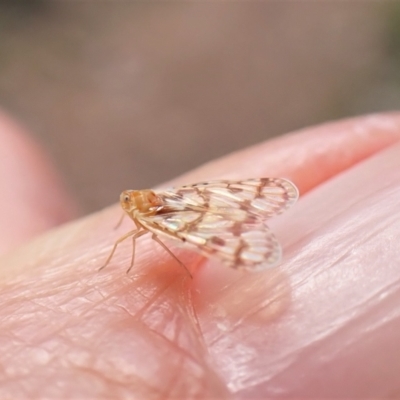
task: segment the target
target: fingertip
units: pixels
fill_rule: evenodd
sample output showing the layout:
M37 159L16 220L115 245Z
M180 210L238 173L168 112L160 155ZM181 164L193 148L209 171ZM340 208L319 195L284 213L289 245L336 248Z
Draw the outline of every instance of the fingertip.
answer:
M71 219L77 209L74 202L67 192L50 159L40 147L32 140L24 129L5 114L0 111L0 186L2 190L0 200L0 245L0 252L4 252L24 242L34 236L52 227Z

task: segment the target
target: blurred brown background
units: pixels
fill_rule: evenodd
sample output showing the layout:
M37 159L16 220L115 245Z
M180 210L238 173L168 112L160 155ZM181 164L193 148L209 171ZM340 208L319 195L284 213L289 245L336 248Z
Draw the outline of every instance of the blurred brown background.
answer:
M400 2L347 1L343 2L214 1L182 2L86 1L31 1L0 2L0 105L25 124L53 157L71 189L76 195L86 213L116 201L121 189L149 187L174 177L209 160L285 132L328 120L374 111L399 108L400 101Z

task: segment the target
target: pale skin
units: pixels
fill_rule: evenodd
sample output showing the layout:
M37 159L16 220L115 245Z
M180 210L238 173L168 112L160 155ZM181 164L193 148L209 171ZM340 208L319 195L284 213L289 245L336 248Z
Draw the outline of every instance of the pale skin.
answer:
M181 249L171 248L193 274L192 280L182 267L146 234L137 241L134 268L126 275L131 259L131 240L120 245L108 267L99 272L117 238L136 228L128 218L115 230L121 211L118 205L54 229L49 229L73 217L74 207L45 157L11 121L0 115L1 167L0 243L3 255L0 261L0 355L0 399L72 398L220 399L336 397L367 398L398 397L400 361L400 202L400 115L395 113L360 117L319 126L263 143L208 164L173 181L177 185L208 179L235 179L264 176L287 177L298 185L301 195L299 202L271 224L283 246L284 260L276 269L254 274L240 274ZM27 177L36 184L26 187Z

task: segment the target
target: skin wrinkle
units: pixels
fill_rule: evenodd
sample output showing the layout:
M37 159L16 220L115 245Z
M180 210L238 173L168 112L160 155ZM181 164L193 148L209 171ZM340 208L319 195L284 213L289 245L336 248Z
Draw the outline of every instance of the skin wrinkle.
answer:
M109 383L113 388L113 392L116 388L120 388L122 391L126 391L126 380L122 378L124 375L120 373L118 374L110 374L115 378L111 379L110 376L102 372L102 366L95 366L95 370L93 367L86 368L81 366L77 366L78 369L83 369L88 370L89 374L93 374L98 375L101 380L105 379L104 380ZM150 393L156 393L161 394L160 390L154 385L152 385L147 381L141 377L137 374L130 373L128 378L132 381L140 382L142 386L147 387L145 388L150 389ZM119 369L119 367L117 372L121 372Z
M208 347L213 347L222 339L227 335L233 334L241 328L245 322L250 324L256 328L253 329L259 329L261 325L267 322L271 323L281 315L285 311L289 304L288 293L286 285L283 282L284 288L278 291L278 296L276 296L273 290L276 288L271 288L273 297L269 296L263 303L257 306L256 310L252 307L247 308L244 314L239 315L239 318L235 318L233 324L230 320L230 326L227 322L225 326L229 325L229 329L228 329L212 339L207 341ZM281 305L278 305L278 311L275 310L272 314L272 316L270 311L265 318L264 314L260 319L260 310L265 309L276 303L279 298ZM234 287L225 288L230 292L238 292ZM232 319L232 314L228 312L227 317Z
M359 206L365 202L365 198L360 199L356 199L351 203L349 203L346 207L339 209L334 209L330 209L329 217L324 216L324 220L320 222L330 226L335 224L338 217L346 212L352 211L357 206ZM298 242L292 242L291 245L298 245L302 244L302 246L306 245L313 237L321 228L321 226L313 226L306 232L303 231L302 236ZM325 235L321 240L328 241L328 239ZM393 183L388 183L386 187L390 187ZM375 199L371 199L371 202L375 201ZM369 192L368 195L373 196ZM330 231L330 228L325 230Z
M355 311L362 307L366 306L369 300L373 300L381 291L376 291L378 292L370 292L370 296L365 299L364 299L358 304L353 305L349 307L345 307L343 308L344 314L348 314L351 316L348 318L354 318L352 317L356 314L355 313L351 311ZM314 276L314 277L318 277L319 275L323 275L323 273L319 273ZM299 283L301 284L297 284L297 287L305 283L303 282ZM311 280L311 275L310 278Z
M299 287L306 284L313 278L317 277L317 276L325 273L325 270L323 270L318 272L312 271L309 275L303 276L301 280L296 282L293 278L292 282L293 288ZM353 252L353 248L345 249L345 251L333 260L329 262L325 269L330 269L341 263L341 261L345 260L347 256L348 256ZM355 247L364 243L367 243L368 239L372 238L373 236L377 236L377 234L385 228L387 228L393 225L393 223L386 223L382 229L378 229L375 231L371 231L366 238L362 238L356 243L352 242L352 246ZM292 278L296 276L296 274L292 274Z
M194 358L195 357L183 348L176 345L177 341L176 342L176 337L172 339L170 339L164 335L160 334L160 333L153 329L149 328L148 331L159 339L164 342L172 349L178 352L179 355L184 358L189 360L195 364L196 364L200 365L199 361Z
M366 299L365 303L371 303L373 308L378 312L382 307L382 303L386 302L390 302L394 303L397 302L397 298L394 296L400 292L399 287L399 283L397 280L396 285L394 283L388 285L379 292L385 293L385 296L378 296L379 300L378 304L375 300L372 295L369 299ZM385 312L381 312L381 316L378 320L374 321L374 324L369 323L368 329L365 329L363 333L373 332L379 329L384 325L392 322L400 317L400 313L397 309L393 309L392 314ZM389 291L389 289L395 288L396 290ZM365 310L363 313L364 317L366 316ZM369 306L371 304L366 304Z
M342 261L346 259L346 257L352 253L354 248L360 247L364 243L366 243L370 240L375 236L378 236L378 233L396 224L396 221L389 221L389 218L387 223L376 224L377 222L374 223L374 228L370 230L367 236L361 237L357 237L354 239L352 241L350 249L348 249L348 244L345 245L344 252L339 255L333 260L329 260L329 263L326 267L326 269L330 269L338 265ZM321 274L325 274L325 270L318 272L312 271L312 273L306 276L302 276L301 281L296 282L293 278L293 287L296 287L307 284L311 279ZM374 218L378 221L386 215L390 215L390 211L388 211L387 214L381 214L378 218ZM354 229L354 230L359 227L354 226L354 222L349 221L348 225ZM360 221L359 217L354 217L353 220ZM326 238L323 238L325 242L330 241ZM296 274L293 274L292 277L296 277Z
M370 207L374 204L375 200L374 197L370 197L368 192L364 194L366 198L367 199L362 202L361 200L361 202L364 208L367 206ZM373 218L386 218L387 212L386 210L390 208L384 206L383 204L383 208L384 212L379 215L375 217L373 213ZM345 210L340 216L343 220L343 217L347 215L348 213L349 208L344 206L343 210ZM358 217L353 217L355 221L359 220L358 227L362 226L360 223L363 224L363 220ZM376 230L376 225L377 224L372 221L372 227L373 225L376 232L377 235L381 226L377 229ZM329 238L325 239L324 237L323 241L326 243L322 245L326 247L329 243ZM359 245L363 244L363 240L359 240L361 236L356 236ZM389 196L385 196L385 192L384 195L386 199L386 201L390 204L391 200ZM388 227L396 225L396 221L392 219L392 224L388 225ZM272 396L272 392L267 391L269 392L263 394L267 397L268 393ZM312 278L312 274L308 277L308 284ZM293 283L294 284L293 289L295 292L296 290L295 280ZM304 249L304 253L307 254L308 250L309 249ZM310 341L315 336L311 335L310 335ZM392 194L395 195L395 191L392 191ZM393 180L389 180L392 184L393 184ZM387 184L386 182L385 182L384 183L385 188ZM320 275L324 275L323 271ZM393 148L392 152L396 151ZM351 221L347 223L350 225ZM357 241L355 245L357 248ZM288 269L291 268L289 264ZM317 249L320 246L316 246ZM299 260L297 260L297 263L299 263ZM303 280L301 280L305 283L307 283ZM278 362L275 359L274 362ZM356 227L352 229L356 229L357 227ZM327 273L324 270L325 274ZM381 172L384 173L384 171ZM304 272L301 273L304 274ZM342 245L345 246L347 245ZM352 253L347 253L350 254ZM265 373L264 376L265 378Z
M172 395L173 393L173 388L178 386L179 381L180 381L179 377L181 376L182 371L185 371L184 368L187 362L185 361L187 360L190 362L200 366L198 361L190 354L182 348L177 348L179 357L181 361L177 363L179 367L174 371L174 375L171 376L170 383L167 383L165 393L171 397L176 397ZM178 337L176 337L172 340L167 341L171 346L176 347L174 343ZM161 338L166 339L165 336ZM201 367L205 367L202 364Z
M263 311L267 310L271 308L271 306L276 305L276 303L286 303L289 301L288 298L287 293L282 293L282 292L272 298L267 299L269 300L264 301L259 305L254 308L256 309L249 309L249 312L242 319L241 323L247 323L255 320L255 317L259 318L261 311ZM275 310L274 315L276 312Z
M348 325L348 320L344 321L339 327L332 327L330 331L320 335L319 337L312 340L301 350L295 353L295 358L284 357L290 362L285 369L295 368L296 364L302 364L302 361L306 356L308 354L315 359L316 358L314 349L320 348L325 346L331 349L334 348L337 352L341 353L345 352L360 339L359 338L358 332L365 334L366 332L370 334L382 328L382 325L390 323L394 319L387 321L383 321L383 324L379 320L379 325L377 325L373 328L366 331L357 327L357 322L367 319L371 319L364 310L363 312L356 317L351 319L351 326ZM340 348L336 348L331 344L335 337L339 337ZM284 371L278 373L269 380L272 387L273 385L273 380L286 373ZM335 358L337 354L333 353L327 358L322 359L325 363ZM355 331L355 333L346 334L347 336L343 335L344 331L352 332ZM253 386L259 385L263 381L254 382ZM347 342L343 343L343 337L347 337ZM399 311L396 314L397 319L400 315ZM359 310L363 310L360 306ZM379 306L375 306L377 309Z
M185 356L181 355L181 361L177 363L178 367L175 372L174 370L174 375L171 376L170 382L168 382L165 386L165 394L169 397L176 397L174 396L173 396L174 388L179 386L178 385L179 381L179 376L180 378L185 363L184 362L184 357Z
M332 226L332 222L334 222L339 216L344 214L344 211L348 211L354 208L355 205L359 205L365 203L365 198L363 199L359 199L354 202L350 205L344 208L337 209L335 214L333 209L330 212L334 213L333 217L326 218L324 214L324 220L320 220L319 222ZM303 233L303 237L297 242L292 242L291 245L297 245L301 244L302 246L306 246L310 241L321 226L314 226L313 229L309 229L308 231ZM372 203L376 202L374 198L371 198L371 194L369 192L366 196L370 197L370 201ZM321 241L326 242L330 240L325 237L321 237ZM388 186L393 185L392 181ZM358 219L353 218L357 223ZM290 248L286 251L290 253ZM326 230L329 231L329 229Z
M64 330L66 324L67 326L68 324L68 320L65 324L65 325L61 326L59 330L60 333ZM54 335L56 332L54 331L50 334ZM112 293L113 297L115 296L115 293ZM157 292L155 295L155 298L157 298ZM167 287L166 287L165 290L169 288ZM158 295L160 294L159 292ZM150 304L149 305L150 307Z
M154 294L150 297L148 297L146 302L141 309L138 310L135 314L135 319L138 321L142 320L144 315L146 311L150 312L153 305L160 299L160 295L165 293L169 288L170 290L170 286L164 286L159 289L161 290L156 290Z
M73 365L73 366L78 372L80 371L85 373L85 375L90 375L100 378L98 379L105 382L103 383L107 383L111 386L116 390L120 389L122 393L127 390L126 389L125 385L124 387L125 382L121 381L119 381L116 379L112 379L108 376L100 373L90 368L86 368L82 366L77 365ZM141 381L141 385L146 386L150 388L147 384L147 383L140 379L140 378L136 376L132 379L136 379ZM150 387L152 391L156 391L158 390L154 387ZM116 377L118 375L112 375ZM81 375L80 372L79 375Z
M165 388L164 396L173 393L173 389L175 385L179 382L180 370L182 370L187 363L186 361L187 359L190 363L194 363L195 365L199 365L199 361L195 360L192 355L180 347L177 347L174 340L170 340L163 335L160 335L157 331L151 330L152 334L157 335L162 341L166 341L170 347L171 346L174 351L178 356L181 361L177 361L178 368L171 377L170 383L166 385L166 390ZM201 366L204 367L204 365ZM171 396L174 397L176 396Z
M174 345L173 341L171 341L169 340L164 336L162 337L165 339L166 339L169 341L167 342L171 344L169 345ZM187 357L187 352L182 353L186 356L184 357ZM182 350L184 349L180 349L180 352L184 351ZM190 359L192 359L192 362L193 360L191 356Z
M174 353L181 354L181 357L185 356L186 357L190 356L186 353L188 352L183 349L175 344L173 340L168 339L165 335L160 336L169 342L169 344L173 346L173 349L172 349ZM154 303L159 297L160 292L156 292L153 298ZM146 311L151 314L153 311L149 304ZM167 286L163 288L162 292L163 292L171 287ZM188 358L192 360L192 363L194 360L192 355ZM138 311L142 314L144 313L143 309ZM153 335L156 331L152 330L151 328L149 332L153 332Z
M225 318L233 318L233 322L240 320L243 327L237 322L231 338L229 329L218 344L226 353L216 353L214 345L210 355L206 353L204 344L213 336L214 315L209 315L207 307L201 309L192 297L195 290L203 288L198 285L201 274L203 285L214 285L213 303L219 303L218 287L229 281L229 272L222 274L213 282L214 275L207 272L208 262L196 274L191 291L179 283L173 281L183 273L171 262L160 263L161 256L150 251L149 241L141 243L139 251L145 257L139 257L134 271L148 271L146 277L124 276L124 266L129 263L130 254L123 249L104 274L96 274L97 268L113 242L108 230L116 211L110 209L79 222L80 227L65 227L37 240L35 245L27 245L22 255L12 255L2 259L8 269L2 278L10 296L20 288L33 296L36 291L40 292L41 303L47 299L44 287L48 288L49 311L39 305L40 315L35 314L34 304L28 305L30 298L24 299L14 296L16 302L21 301L18 312L24 314L29 308L32 317L24 320L24 330L30 326L40 330L42 321L52 329L64 320L67 326L54 337L50 334L43 345L55 356L51 363L52 371L59 371L50 375L43 366L33 364L29 357L24 362L26 367L35 371L35 382L45 382L42 393L50 393L59 397L68 393L68 382L65 377L74 375L74 369L63 362L63 355L78 347L76 361L77 363L81 345L96 352L93 360L81 359L82 365L76 374L80 376L80 372L88 374L80 392L80 379L74 382L73 393L88 393L91 384L102 384L103 395L114 393L114 397L156 397L177 396L183 393L196 395L201 398L229 397L226 384L235 390L242 385L244 390L235 394L248 399L252 389L244 386L257 378L279 371L279 366L274 370L272 364L281 362L278 357L285 353L285 341L296 341L296 335L276 336L283 327L283 316L257 325L257 317L265 318L256 308L265 301L261 291L248 301L253 292L247 292L239 313L229 309L230 296L240 297L240 288L246 288L246 284L233 284L224 293ZM298 330L312 325L306 318L311 299L296 297L289 307L301 305L290 318L300 318L306 327L296 326ZM297 250L290 241L291 248L285 248L286 262L280 269L296 273ZM219 370L214 362L219 355L237 375L237 382L222 370L219 378L214 373ZM263 157L251 156L251 163L262 165L264 175L275 161L262 161L267 153ZM362 143L358 143L351 158L351 164L357 158L353 154L367 154ZM149 368L156 368L169 373L164 381L161 375L153 377ZM141 309L140 326L128 316ZM273 390L260 385L258 397ZM6 329L14 333L20 328L17 323L11 328L7 322ZM117 378L119 388L112 392L113 378ZM64 389L56 390L52 383L62 382ZM62 311L52 322L51 310ZM153 378L157 392L148 393ZM152 303L146 310L142 310L147 297ZM347 139L342 135L342 144L331 150L334 154ZM324 210L321 224L326 223L328 212ZM187 376L176 375L179 368L183 368ZM92 382L89 372L98 377L98 383ZM325 277L336 279L332 271L327 271ZM198 326L203 329L204 337L198 338ZM302 211L301 207L291 213L291 218ZM289 223L290 231L297 229L298 225ZM67 282L79 282L78 290ZM69 262L70 257L80 259L76 264ZM29 390L34 381L24 386L27 394ZM333 281L332 290L342 289ZM311 290L316 290L321 284L321 275L316 287ZM17 354L25 354L22 345ZM236 366L236 354L242 362ZM311 217L309 223L315 226L316 222ZM2 332L0 343L6 343ZM320 188L309 196L317 196ZM275 297L266 297L273 304ZM312 240L322 230L316 230ZM313 259L304 256L305 263ZM167 281L171 285L161 290ZM320 240L321 247L329 245ZM62 293L57 297L57 286ZM140 294L133 289L141 287ZM304 251L313 250L305 245ZM183 250L178 256L186 257ZM26 259L32 260L27 268ZM94 300L87 303L87 296ZM16 306L9 305L10 312ZM169 315L173 319L168 326ZM142 371L139 377L135 369ZM266 284L264 291L271 290ZM264 361L270 364L265 369ZM297 288L292 286L295 296ZM8 295L2 291L1 297ZM319 296L311 291L311 296ZM2 394L12 393L3 390Z

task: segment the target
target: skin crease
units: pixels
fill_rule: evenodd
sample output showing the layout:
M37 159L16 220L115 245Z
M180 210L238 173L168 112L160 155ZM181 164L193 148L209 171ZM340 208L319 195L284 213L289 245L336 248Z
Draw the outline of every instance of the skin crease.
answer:
M208 164L175 180L173 184L191 183L205 179L280 176L292 179L300 188L301 198L292 209L269 223L283 245L284 259L278 268L255 274L243 274L221 267L217 261L205 261L196 254L169 246L192 272L195 279L190 279L181 267L146 235L138 242L135 265L130 274L125 274L131 255L130 240L121 245L108 267L98 273L116 239L134 227L127 217L117 231L112 230L122 213L117 205L47 232L0 258L0 399L66 398L71 399L194 399L327 398L340 397L369 398L398 397L400 393L399 371L400 296L400 113L367 116L323 125L266 142ZM47 177L54 172L42 168L33 173L43 191L42 196L48 198ZM10 136L4 135L1 146L12 146L14 124L10 124ZM6 243L10 227L0 223L1 240ZM32 212L25 215L27 225L35 226L36 213ZM29 143L26 139L26 151L16 152L14 157L29 158ZM13 202L5 196L2 206L12 210ZM25 233L21 231L20 242L26 241ZM55 225L64 218L51 218ZM61 190L52 194L56 198L62 194Z

